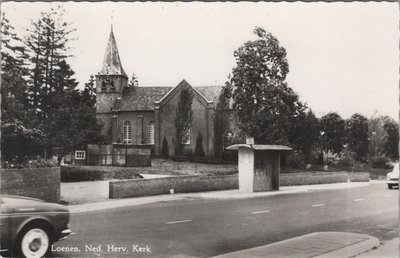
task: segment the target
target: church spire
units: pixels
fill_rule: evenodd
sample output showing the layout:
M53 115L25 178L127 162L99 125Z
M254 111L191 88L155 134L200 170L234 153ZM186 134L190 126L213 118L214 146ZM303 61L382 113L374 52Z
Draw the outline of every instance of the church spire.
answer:
M122 66L117 47L113 31L112 24L111 26L111 30L107 47L103 61L102 68L100 72L100 74L105 75L109 74L110 75L122 75L126 77L128 77L127 76Z

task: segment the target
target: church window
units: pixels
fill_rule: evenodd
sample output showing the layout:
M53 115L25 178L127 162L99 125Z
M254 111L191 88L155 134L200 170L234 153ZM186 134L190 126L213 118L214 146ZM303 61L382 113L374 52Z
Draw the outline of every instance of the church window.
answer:
M183 143L186 144L190 144L190 139L191 141L190 137L191 139L190 135L191 136L190 128L189 128L186 133L185 139L187 140Z
M130 121L125 121L123 125L123 143L127 144L132 143L132 125Z
M154 144L154 123L152 120L149 124L148 129L148 143L150 144Z
M104 82L102 82L101 90L102 92L106 92L106 83Z

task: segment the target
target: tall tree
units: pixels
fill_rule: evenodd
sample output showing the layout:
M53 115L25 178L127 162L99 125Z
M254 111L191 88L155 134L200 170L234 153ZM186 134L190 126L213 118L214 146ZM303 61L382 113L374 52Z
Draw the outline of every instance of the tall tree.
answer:
M232 90L229 83L225 83L227 84L222 88L215 111L214 116L214 155L217 157L221 156L225 146L226 131L229 129L230 117L229 102L232 96Z
M292 124L289 136L289 140L292 145L298 150L302 152L305 158L306 163L311 163L311 155L313 150L315 149L319 142L320 131L319 128L319 120L310 108L307 113L303 112L292 120Z
M188 135L191 125L193 117L192 104L193 99L193 95L191 91L185 87L181 91L176 111L175 124L175 155L182 155L184 146L190 136Z
M393 119L389 117L385 117L383 118L384 122L384 129L387 135L387 139L384 146L384 152L387 156L393 160L399 160L399 123Z
M101 127L97 122L96 116L93 108L80 104L82 105L63 105L58 108L56 112L51 113L48 136L52 141L52 146L57 147L59 150L57 154L59 163L67 153L76 149L85 148L88 143L94 143L102 141L101 134Z
M285 82L286 76L289 71L289 66L286 57L286 50L280 46L278 39L271 34L266 32L263 28L256 27L254 32L259 39L247 42L233 53L236 59L236 67L233 68L232 75L230 82L233 88L233 98L234 102L233 107L239 129L248 136L254 137L257 143L274 143L287 144L291 119L299 114L305 107L299 100L297 95Z
M28 51L31 64L30 67L29 100L31 105L35 109L44 117L48 117L52 108L52 97L53 93L62 91L57 84L57 70L65 70L65 59L70 56L68 52L69 48L68 44L72 37L72 33L76 30L71 28L71 24L65 21L65 11L60 5L47 12L43 12L37 20L31 22L31 26L27 29L28 35L24 41Z
M28 72L25 66L26 55L24 47L20 38L14 33L14 28L3 13L1 24L1 94L2 98L1 107L1 146L3 158L9 160L16 156L20 159L26 155L32 154L32 151L40 145L43 133L35 118L27 107L27 83L26 79Z
M338 154L342 151L343 147L344 139L344 133L345 121L341 117L341 116L334 112L331 112L321 117L320 122L320 129L321 141L322 147L324 151L330 151Z
M356 113L351 116L350 119L346 120L345 129L345 140L348 145L348 147L355 155L356 160L364 162L366 161L367 157L369 143L368 134L368 119L364 116L360 114Z
M86 84L85 82L85 87L82 93L82 99L83 103L89 107L93 107L94 109L96 102L96 91L95 80L93 75L91 75L88 82Z
M386 153L384 147L387 141L388 136L387 133L384 128L384 118L381 116L374 116L369 119L368 124L368 138L369 142L368 151L368 160L372 162L372 158L378 156L382 156Z

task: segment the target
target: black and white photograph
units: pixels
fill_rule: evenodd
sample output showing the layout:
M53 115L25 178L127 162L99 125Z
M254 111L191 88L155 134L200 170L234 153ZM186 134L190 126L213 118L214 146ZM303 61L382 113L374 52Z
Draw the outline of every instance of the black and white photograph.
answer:
M1 90L0 257L92 257L257 258L399 258L399 115L400 19L398 2L124 2L120 1L76 2L6 2L1 3Z

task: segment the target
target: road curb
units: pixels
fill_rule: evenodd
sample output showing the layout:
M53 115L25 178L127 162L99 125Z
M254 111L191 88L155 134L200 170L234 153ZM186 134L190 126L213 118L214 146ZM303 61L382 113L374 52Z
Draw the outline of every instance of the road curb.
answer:
M243 257L264 258L278 258L276 257L297 258L299 257L306 258L316 257L321 258L337 258L335 257L346 258L353 257L371 250L372 249L378 247L380 243L378 238L364 234L351 233L347 232L316 232L284 240L267 245L247 249L212 257L215 258L239 258Z
M369 182L354 182L350 183L320 184L313 185L289 186L282 187L280 191L272 191L249 193L243 193L238 190L228 190L204 192L184 193L159 195L155 196L134 197L130 198L114 199L110 199L106 201L89 203L70 205L68 206L71 213L79 213L118 208L142 205L166 201L173 201L187 199L194 199L222 200L245 199L268 197L281 195L305 193L314 191L333 190L347 188L361 187L369 185Z
M380 242L378 238L371 236L367 235L363 235L369 238L368 239L355 244L344 247L335 251L330 252L316 257L320 258L324 258L341 257L353 257L369 251L380 246Z

